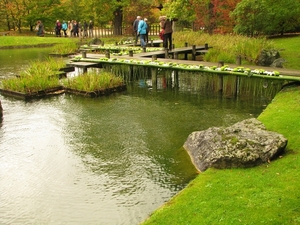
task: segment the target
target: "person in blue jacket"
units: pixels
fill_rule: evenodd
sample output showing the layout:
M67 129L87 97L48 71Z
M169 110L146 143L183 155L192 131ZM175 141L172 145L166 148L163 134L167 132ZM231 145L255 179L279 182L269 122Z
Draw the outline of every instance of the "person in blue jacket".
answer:
M140 20L138 26L138 33L140 37L140 41L141 45L142 48L146 47L145 37L147 32L147 24L144 20Z
M66 22L64 20L62 24L62 29L64 33L64 36L67 37L67 32L68 26Z

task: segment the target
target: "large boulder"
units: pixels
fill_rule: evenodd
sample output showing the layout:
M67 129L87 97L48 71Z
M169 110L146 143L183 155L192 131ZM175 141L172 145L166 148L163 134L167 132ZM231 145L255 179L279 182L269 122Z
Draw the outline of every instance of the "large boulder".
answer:
M272 50L262 50L260 54L257 59L256 64L256 65L263 66L270 66L274 61L275 60L279 58L280 58L280 56L279 51L278 51L274 49Z
M225 168L252 167L269 161L280 155L284 150L287 144L287 139L282 135L271 131L267 131L265 127L261 122L254 118L252 118L237 123L229 127L212 127L203 131L197 131L190 134L183 146L187 151L190 156L193 163L199 171L204 171L210 167L219 168L221 169Z

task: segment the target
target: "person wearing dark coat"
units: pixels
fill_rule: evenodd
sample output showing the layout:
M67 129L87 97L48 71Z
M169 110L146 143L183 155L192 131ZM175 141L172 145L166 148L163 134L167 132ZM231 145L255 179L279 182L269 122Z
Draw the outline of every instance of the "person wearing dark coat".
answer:
M138 39L138 35L139 37L138 33L138 29L139 23L141 19L141 16L137 16L137 17L133 24L133 28L135 35L135 41L137 44Z

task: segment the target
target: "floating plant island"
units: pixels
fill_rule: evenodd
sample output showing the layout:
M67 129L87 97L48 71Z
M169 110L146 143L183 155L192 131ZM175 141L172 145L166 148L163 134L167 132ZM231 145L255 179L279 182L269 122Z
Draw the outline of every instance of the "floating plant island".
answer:
M84 96L85 97L92 97L90 98L98 97L126 90L126 86L124 83L122 78L114 75L108 72L96 72L92 71L76 77L70 78L63 80L63 85L66 93Z

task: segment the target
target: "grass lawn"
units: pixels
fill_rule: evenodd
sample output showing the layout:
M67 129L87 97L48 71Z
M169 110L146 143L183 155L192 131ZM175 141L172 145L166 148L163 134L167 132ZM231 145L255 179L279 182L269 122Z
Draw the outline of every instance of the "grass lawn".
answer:
M259 117L258 119L262 121L268 129L281 133L288 139L288 144L286 153L281 158L271 162L271 163L248 169L228 169L224 170L210 169L202 173L194 180L185 189L155 212L151 217L142 224L147 225L153 224L162 225L176 224L180 225L219 224L281 224L300 224L300 158L299 154L300 148L300 91L299 87L295 87L279 92L273 101Z
M271 40L274 42L276 49L278 49L280 53L280 56L286 60L286 63L284 63L284 66L287 68L300 70L300 50L299 52L300 46L300 36L290 36L292 37L276 38Z
M78 39L66 38L48 37L28 36L0 36L0 48L7 47L35 46L44 45L49 45L53 44L62 43L78 42Z

